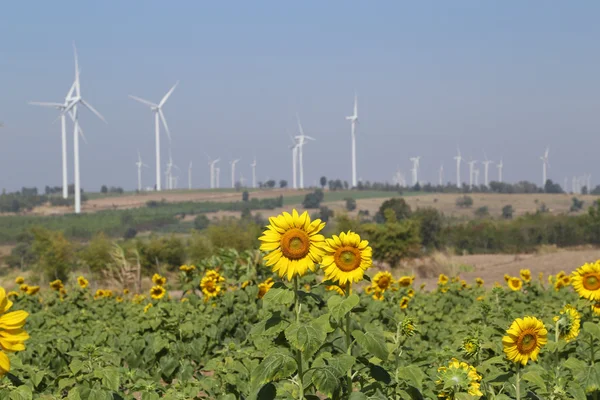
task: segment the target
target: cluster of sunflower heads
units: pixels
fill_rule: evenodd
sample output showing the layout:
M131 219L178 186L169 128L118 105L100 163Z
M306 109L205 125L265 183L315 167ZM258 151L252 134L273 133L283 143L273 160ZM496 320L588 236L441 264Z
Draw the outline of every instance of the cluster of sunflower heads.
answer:
M370 286L365 287L365 291L368 295L372 295L373 299L381 301L385 298L384 294L388 291L396 292L401 291L402 298L400 304L401 309L406 309L411 298L416 294L412 287L415 277L414 275L410 276L402 276L396 281L390 273L386 271L382 271L377 273L373 278Z
M438 368L438 379L436 383L439 398L450 400L455 399L460 392L478 398L484 395L480 390L480 382L482 378L477 372L474 367L464 362L460 362L453 357L447 367L443 366Z
M226 280L218 271L214 270L207 270L200 283L200 287L204 295L204 301L207 302L212 298L216 297L223 291L222 285Z
M167 292L165 286L167 282L167 278L156 273L152 276L152 281L154 284L150 290L150 297L155 300L160 300L165 296Z
M109 289L99 289L95 291L94 299L107 298L112 298L113 296L113 291Z
M29 285L25 283L25 279L20 276L15 279L15 283L19 285L19 290L25 294L30 295L34 295L39 292L40 288L41 287L37 286ZM12 291L11 294L13 293Z
M549 274L548 279L548 283L553 286L555 291L559 291L562 289L571 285L571 276L567 275L564 271L560 271L559 273L554 276Z

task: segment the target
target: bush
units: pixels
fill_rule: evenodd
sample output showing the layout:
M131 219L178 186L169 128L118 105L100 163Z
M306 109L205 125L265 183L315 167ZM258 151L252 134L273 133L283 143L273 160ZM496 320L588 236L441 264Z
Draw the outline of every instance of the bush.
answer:
M346 210L350 212L355 210L357 206L356 200L353 198L346 198L345 200L345 204Z
M74 261L74 252L72 244L65 238L62 232L51 231L41 228L32 229L33 238L32 248L37 258L37 268L44 276L49 281L59 279L66 281L69 273L72 269Z
M137 234L137 230L131 227L127 229L123 235L123 238L126 240L135 238Z
M314 192L306 194L302 204L305 209L314 209L319 208L322 201L324 197L323 191L320 189L316 189Z
M579 211L583 208L584 202L583 200L579 200L577 197L573 197L572 200L572 204L570 208L571 213L572 212L576 212Z
M385 221L385 214L387 209L392 210L395 215L396 220L399 221L407 219L411 216L412 212L410 207L403 198L393 198L383 202L375 218L377 222L381 223Z
M214 253L214 247L211 242L206 235L196 231L192 233L192 234L188 242L188 259L191 264L199 264L203 260L213 255Z
M502 208L502 218L507 219L512 219L513 217L514 210L512 206L513 205L507 205Z
M153 236L146 242L138 241L138 249L140 256L140 261L143 269L147 271L155 271L159 265L165 265L169 271L177 268L185 262L185 249L182 240L173 235L166 237L161 237Z
M319 217L322 221L323 222L329 222L329 219L334 216L334 211L325 206L321 206L320 209Z
M465 195L460 197L456 200L456 205L461 208L468 208L472 207L473 203L474 203L472 198L469 196Z
M242 201L244 202L248 202L249 200L249 193L247 190L243 192L242 197Z
M197 230L203 230L207 228L209 226L210 222L209 218L204 214L200 214L195 218L194 223L194 228Z
M436 249L441 247L441 237L440 237L443 227L443 216L439 211L431 207L419 209L413 214L413 218L419 223L419 230L421 243L425 248L432 249Z
M393 268L404 258L414 257L419 255L421 246L419 234L419 226L416 221L408 220L398 222L394 221L383 224L366 224L363 228L366 236L373 250L373 258L387 263ZM388 210L387 214L393 217L393 213Z
M221 220L219 223L214 223L209 226L206 231L206 235L214 248L232 248L238 251L253 249L258 247L258 238L263 230L251 220L239 220L230 218Z
M112 262L112 258L109 256L113 248L113 242L102 232L96 235L89 243L88 245L79 252L79 256L84 266L88 267L93 273L98 274L107 267L106 266Z
M479 207L474 213L476 217L481 218L488 217L489 215L489 210L487 206L481 206L483 207Z

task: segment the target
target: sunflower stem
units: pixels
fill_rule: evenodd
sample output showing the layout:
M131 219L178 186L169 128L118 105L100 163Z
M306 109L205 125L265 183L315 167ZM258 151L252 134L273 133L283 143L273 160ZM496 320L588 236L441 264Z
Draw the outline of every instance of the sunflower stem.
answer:
M591 358L591 365L593 366L595 362L595 355L594 340L591 334L590 335L590 340Z
M351 323L351 312L350 310L346 316L346 327L345 331L346 335L347 353L348 355L352 355L352 347L350 327ZM353 390L352 381L352 368L350 368L347 374L347 387L348 395L350 396ZM345 294L347 298L350 294L351 284L349 280L346 285L346 292Z
M520 363L517 363L516 370L516 383L515 387L516 391L516 400L520 400Z
M296 358L298 373L299 384L300 390L300 400L304 400L303 370L302 358L302 354L300 350L296 350ZM298 295L299 285L298 278L298 274L294 278L294 295L295 303L296 323L299 324L300 322L300 315L301 307L300 300Z

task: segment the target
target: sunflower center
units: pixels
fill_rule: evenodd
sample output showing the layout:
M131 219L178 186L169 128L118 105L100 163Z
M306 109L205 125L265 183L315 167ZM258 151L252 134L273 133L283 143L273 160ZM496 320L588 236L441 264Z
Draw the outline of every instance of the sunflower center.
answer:
M588 290L596 290L600 289L600 278L599 274L595 273L593 274L589 274L583 277L583 286Z
M283 234L281 241L281 250L284 256L289 259L296 260L304 258L309 254L310 246L310 240L306 232L297 228L292 228Z
M517 348L521 354L527 354L533 351L537 344L537 337L530 330L526 330L522 332L517 341Z
M378 281L377 284L380 289L386 289L389 287L390 281L388 277L384 276L385 277L381 277Z
M360 251L356 247L344 246L336 250L334 257L335 265L341 270L345 272L350 272L355 270L360 267L361 259Z

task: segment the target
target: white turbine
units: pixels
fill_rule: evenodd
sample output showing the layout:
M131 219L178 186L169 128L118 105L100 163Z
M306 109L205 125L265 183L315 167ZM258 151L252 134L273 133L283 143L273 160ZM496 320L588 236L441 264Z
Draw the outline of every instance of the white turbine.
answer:
M456 161L456 177L457 187L460 188L462 187L462 184L460 176L460 166L462 159L462 158L459 147L458 149L457 147L458 154L454 158Z
M179 171L179 167L173 163L172 157L171 150L169 150L169 160L167 164L166 173L165 171L167 186L167 190L175 189L173 173L173 169L178 169Z
M498 172L498 182L502 183L503 179L502 173L503 165L503 160L501 157L500 163L497 164Z
M147 100L131 95L129 97L137 101L150 107L154 114L155 126L156 159L156 190L161 191L160 148L160 123L159 119L161 120L167 134L169 141L171 140L170 132L165 118L163 113L162 108L175 89L179 82L176 82L174 86L170 89L158 104L153 103ZM168 181L166 185L169 185Z
M81 132L78 119L78 105L81 104L81 106L88 109L104 122L106 123L106 121L100 113L81 97L80 78L77 50L73 43L75 64L75 77L74 88L72 92L70 92L71 96L67 96L68 105L63 111L63 115L69 113L70 113L74 123L74 181L75 213L81 213L81 188L80 181L79 158L79 136Z
M298 154L298 147L299 147L297 139L294 139L290 134L290 138L293 144L288 147L292 150L292 159L293 167L292 169L293 175L292 179L293 185L292 184L293 189L297 189L297 176Z
M299 183L300 189L304 189L304 185L303 162L303 148L307 141L308 140L316 140L309 136L305 135L298 115L297 114L298 126L300 134L294 138L298 141L298 161L300 173L300 181Z
M188 190L192 190L192 161L190 161L188 169Z
M215 188L220 188L220 167L215 167Z
M55 108L60 111L61 129L62 169L62 188L63 198L68 198L68 179L67 156L67 148L66 125L66 118L64 111L68 106L71 99L72 99L75 88L75 81L65 97L64 103L44 102L28 102L32 105ZM69 113L70 118L74 123L74 114L72 109ZM80 133L85 142L85 137L80 127Z
M473 186L474 171L474 167L477 162L476 160L472 160L468 162L469 168L469 186L471 190Z
M412 170L411 168L412 174L413 186L415 186L418 182L418 175L419 163L421 156L416 156L418 157L414 157L410 158L410 160L413 164Z
M474 172L475 186L478 187L479 185L479 175L480 171L479 169L475 169Z
M487 188L489 185L488 175L489 169L489 165L495 163L492 161L487 159L485 152L484 151L484 156L485 160L481 163L484 165L484 184Z
M256 168L257 164L256 159L255 157L254 160L250 165L252 169L252 186L253 188L257 188L256 175Z
M545 187L547 180L547 168L551 167L550 166L549 163L548 155L549 157L549 148L547 147L545 152L543 156L540 157L543 163L542 173L543 175L542 189L545 189Z
M215 165L220 161L220 158L214 159L216 160L211 160L209 156L207 154L208 160L208 162L210 170L210 188L212 189L216 188L216 177L215 173L216 169Z
M235 188L235 168L236 164L240 161L240 159L236 159L232 161L230 161L231 169L231 187L234 188Z
M140 154L138 150L138 161L135 163L137 167L138 183L138 192L141 192L142 188L142 167L144 167L148 168L148 165L144 164L142 161Z
M443 163L440 167L439 172L439 186L443 186L444 172L444 168Z
M351 122L351 158L352 166L351 164L352 172L351 176L352 180L352 186L353 188L357 186L357 181L356 158L356 141L355 143L356 126L358 122L357 101L357 96L355 93L353 114L352 116L348 116L345 118Z

